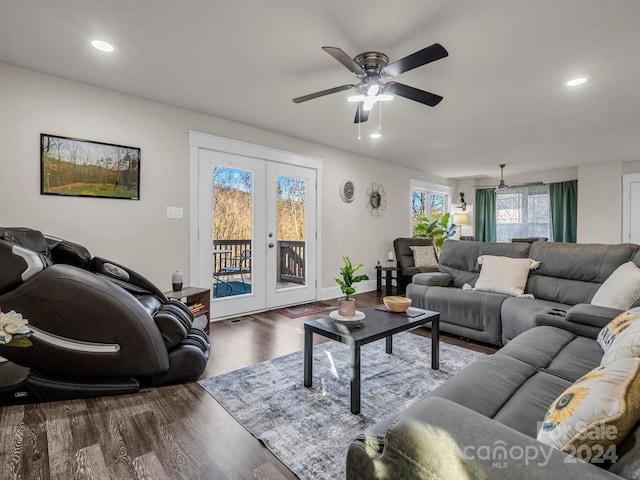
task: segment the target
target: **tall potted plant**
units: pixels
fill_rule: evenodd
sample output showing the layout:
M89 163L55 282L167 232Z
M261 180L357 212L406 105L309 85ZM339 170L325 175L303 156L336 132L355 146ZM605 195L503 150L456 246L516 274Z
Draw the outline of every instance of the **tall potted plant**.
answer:
M338 313L342 316L355 316L356 310L356 302L354 298L349 297L356 292L356 291L352 284L365 280L370 278L365 274L355 276L356 271L362 267L362 264L357 264L354 269L349 257L343 257L344 266L340 268L340 271L342 278L336 278L335 280L339 285L343 294L345 294L345 298L340 298L338 302Z
M416 238L427 238L432 240L437 252L440 252L442 245L446 239L456 234L456 225L452 222L450 226L449 221L451 214L447 212L439 218L431 220L426 217L419 218L419 222L415 225L413 237Z

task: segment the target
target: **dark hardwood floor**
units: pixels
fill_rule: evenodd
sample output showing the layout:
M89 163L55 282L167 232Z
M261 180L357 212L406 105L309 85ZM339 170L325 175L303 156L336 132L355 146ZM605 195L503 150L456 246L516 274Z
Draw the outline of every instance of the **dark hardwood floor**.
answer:
M190 479L240 480L247 479L272 480L298 478L227 413L196 381L172 386L145 389L136 394L18 406L0 407L0 479ZM216 322L211 325L212 356L203 378L230 371L303 349L303 325L305 321L326 316L326 312L296 319L290 319L271 311L230 320ZM441 341L493 354L495 348L441 334ZM373 292L357 295L360 308L381 304L381 298ZM429 337L429 331L419 327L414 333ZM327 340L315 335L318 344Z

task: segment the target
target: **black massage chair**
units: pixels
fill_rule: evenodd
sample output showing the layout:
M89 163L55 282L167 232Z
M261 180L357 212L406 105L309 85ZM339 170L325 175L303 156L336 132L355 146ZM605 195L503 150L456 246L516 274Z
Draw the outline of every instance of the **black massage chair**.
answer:
M0 363L0 404L27 403L137 392L141 386L155 386L195 379L205 371L210 352L210 341L202 330L193 326L194 319L188 308L179 301L169 299L155 286L139 274L123 266L98 257L92 258L86 248L74 243L45 235L29 228L0 228L0 310L5 313L14 310L28 320L33 332L29 348L0 345L0 356L10 361Z

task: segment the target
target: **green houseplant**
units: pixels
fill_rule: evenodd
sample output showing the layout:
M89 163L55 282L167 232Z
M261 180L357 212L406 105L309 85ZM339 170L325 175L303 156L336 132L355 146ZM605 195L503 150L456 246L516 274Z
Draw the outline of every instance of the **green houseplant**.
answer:
M440 217L431 220L426 217L422 217L418 219L419 223L415 224L413 238L427 238L432 240L437 252L440 252L442 245L446 239L452 237L456 232L456 226L453 222L449 225L451 214L447 212Z
M357 275L354 274L363 266L361 263L354 267L348 256L342 256L344 264L344 266L340 268L340 271L342 278L337 278L335 279L345 296L345 298L339 299L338 308L338 313L343 316L354 316L356 311L355 306L355 299L349 297L356 292L353 284L370 278L365 274Z

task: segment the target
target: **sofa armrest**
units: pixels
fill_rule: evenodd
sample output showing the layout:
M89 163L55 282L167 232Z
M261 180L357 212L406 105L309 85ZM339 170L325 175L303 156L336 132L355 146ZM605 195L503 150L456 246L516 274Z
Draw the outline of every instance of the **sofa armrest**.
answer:
M419 285L432 286L444 286L444 287L452 285L452 278L449 274L442 272L428 272L424 273L419 273L413 276L412 282Z
M366 438L362 436L351 443L347 457L347 480L381 479L496 478L539 479L544 478L583 479L622 479L597 466L586 463L471 410L443 398L428 397L401 414L391 426L381 446L377 444L380 439L375 435Z
M549 308L545 309L534 317L534 325L538 326L542 325L558 327L577 335L595 339L602 328L620 313L623 312L621 310L587 304L579 304L570 308L562 315L558 315L553 309Z
M622 312L622 310L588 304L578 304L567 310L566 319L571 322L595 327L601 329Z

